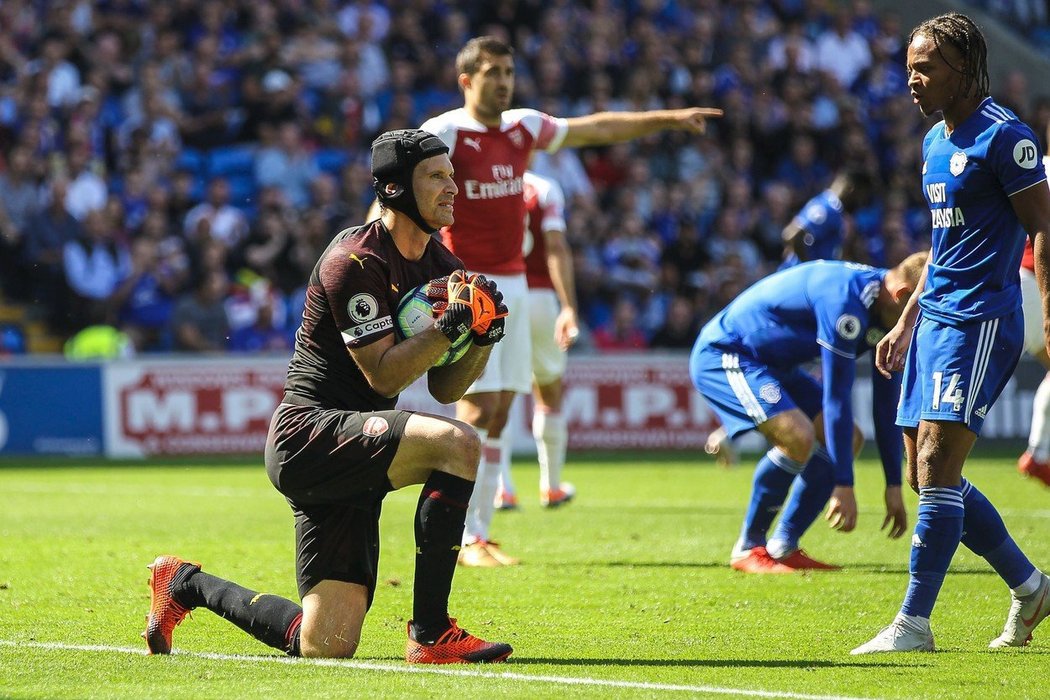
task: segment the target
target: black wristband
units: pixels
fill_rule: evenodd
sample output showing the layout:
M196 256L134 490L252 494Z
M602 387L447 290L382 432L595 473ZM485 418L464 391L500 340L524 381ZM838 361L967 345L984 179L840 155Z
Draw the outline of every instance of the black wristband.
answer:
M449 305L434 324L446 337L450 343L454 343L470 330L472 318L471 308L463 304L455 303Z
M505 323L503 317L492 320L486 333L474 333L473 340L474 344L482 347L492 345L502 340L505 333Z

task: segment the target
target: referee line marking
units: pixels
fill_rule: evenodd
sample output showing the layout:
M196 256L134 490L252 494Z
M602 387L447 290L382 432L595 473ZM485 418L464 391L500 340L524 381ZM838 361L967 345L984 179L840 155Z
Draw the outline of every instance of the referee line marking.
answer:
M348 660L258 656L201 652L190 652L175 650L172 655L220 661L248 662L346 668L352 670L434 675L469 678L486 678L569 686L590 686L625 689L717 694L732 696L771 698L786 698L796 700L871 700L847 696L820 695L782 691L771 691L713 686L657 683L581 677L536 675L512 672L493 672ZM88 645L0 640L0 646L13 648L89 652L104 652L145 656L146 649L101 645Z

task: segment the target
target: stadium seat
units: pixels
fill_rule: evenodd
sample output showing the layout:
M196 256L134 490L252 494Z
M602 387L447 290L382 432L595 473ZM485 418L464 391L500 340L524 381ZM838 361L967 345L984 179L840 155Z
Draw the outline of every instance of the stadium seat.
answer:
M253 202L256 196L258 188L253 175L235 174L226 176L229 185L230 193L230 204L240 207Z
M220 176L229 178L240 175L250 175L254 172L255 146L240 145L212 149L208 155L208 177L216 177Z
M328 173L338 176L349 160L349 155L345 150L332 148L319 150L315 155L317 167Z
M175 166L177 170L183 170L199 174L203 174L205 170L205 160L201 152L195 149L189 148L184 148L176 157Z

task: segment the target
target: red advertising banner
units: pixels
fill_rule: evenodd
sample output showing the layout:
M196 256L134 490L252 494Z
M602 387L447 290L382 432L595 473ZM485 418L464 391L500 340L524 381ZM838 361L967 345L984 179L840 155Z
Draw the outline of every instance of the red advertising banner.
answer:
M134 457L153 455L228 454L262 452L270 418L282 395L287 362L274 360L224 360L212 360L118 363L105 366L103 372L108 453L113 456Z
M702 448L709 433L718 426L717 419L691 384L688 374L688 362L685 356L646 355L574 357L570 360L565 380L566 386L563 402L563 413L568 420L570 449L657 449Z

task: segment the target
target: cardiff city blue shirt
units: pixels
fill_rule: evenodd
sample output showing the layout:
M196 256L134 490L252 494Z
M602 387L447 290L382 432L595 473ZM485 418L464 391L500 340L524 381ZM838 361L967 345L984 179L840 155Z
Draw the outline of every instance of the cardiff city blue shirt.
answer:
M843 206L838 197L830 190L825 190L808 201L792 222L803 230L802 240L807 260L830 260L840 258L844 231ZM778 269L786 269L797 264L801 261L793 251Z
M788 370L821 358L825 441L836 468L836 484L852 485L853 453L852 449L853 419L851 398L857 357L875 346L885 333L869 313L888 270L842 261L810 261L776 273L748 288L704 327L697 342L728 348L743 353L774 369ZM895 412L899 391L899 374L888 380L873 371L873 417L880 454L888 484L900 484L902 445L899 428L895 424Z
M942 120L930 130L923 141L923 190L931 212L933 242L925 289L918 301L924 314L948 325L997 318L1020 308L1019 269L1026 236L1008 197L1046 181L1038 139L1027 125L989 97L949 135Z

